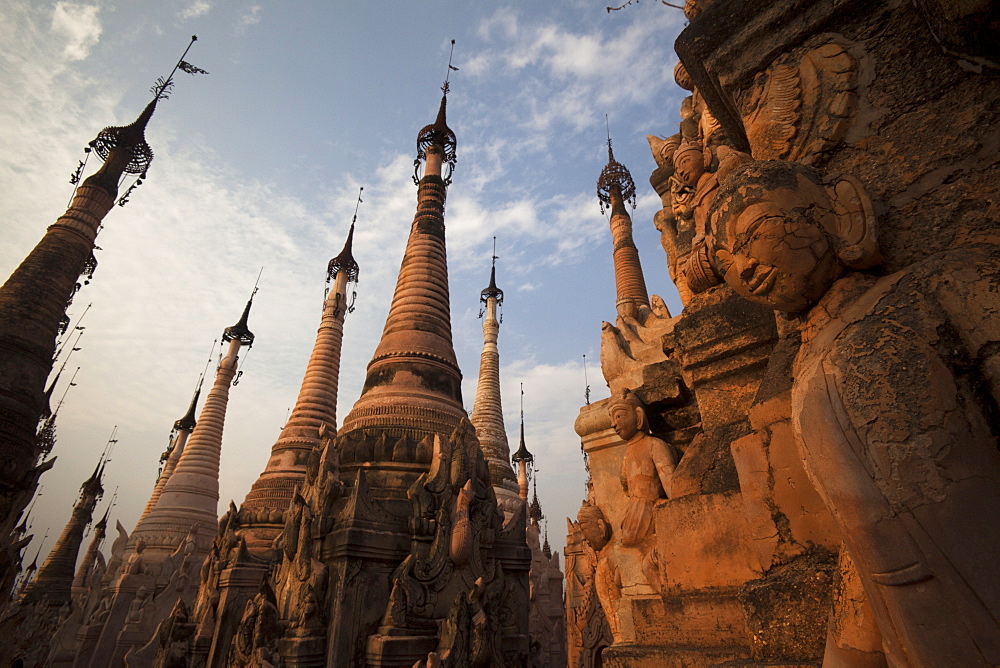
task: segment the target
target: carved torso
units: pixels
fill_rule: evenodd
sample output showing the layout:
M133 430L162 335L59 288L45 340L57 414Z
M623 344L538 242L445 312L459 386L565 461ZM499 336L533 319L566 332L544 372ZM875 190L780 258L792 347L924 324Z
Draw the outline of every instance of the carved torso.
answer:
M897 628L936 627L923 638L885 637L887 653L905 662L920 662L944 652L965 665L978 665L984 659L968 649L977 644L990 663L1000 658L1000 583L983 568L1000 549L995 527L1000 523L1000 460L997 437L989 427L997 412L996 347L1000 334L985 314L1000 312L1000 257L993 248L941 253L905 271L878 280L858 298L848 300L839 313L825 311L825 303L836 299L841 280L812 312L794 369L793 419L809 475L840 526L877 616L889 617ZM950 616L939 602L947 600L956 613ZM922 624L933 617L941 623ZM930 599L923 591L939 592Z

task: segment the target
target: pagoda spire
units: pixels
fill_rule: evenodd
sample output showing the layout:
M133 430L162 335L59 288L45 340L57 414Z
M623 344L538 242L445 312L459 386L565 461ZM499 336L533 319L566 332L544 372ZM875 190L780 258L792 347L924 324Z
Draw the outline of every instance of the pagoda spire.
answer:
M608 133L608 163L601 172L597 185L597 192L603 214L606 207L610 212L610 224L613 240L613 253L617 298L616 306L619 315L643 320L650 309L650 302L637 250L632 235L632 221L625 203L635 207L635 184L627 168L614 159L611 137Z
M84 602L91 588L95 584L89 580L100 548L106 535L107 523L113 503L113 499L103 516L94 527L93 536L72 582L71 593L75 605Z
M370 363L361 396L344 420L340 435L367 433L397 439L404 436L419 440L434 433L450 433L466 415L461 397L461 375L452 341L444 217L446 190L456 159L456 137L445 121L448 85L446 81L436 121L418 132L415 177L418 184L417 209L410 231L394 294L381 339Z
M153 508L137 525L130 538L129 548L132 552L140 539L146 543L144 558L158 561L171 553L180 541L194 529L198 533L197 548L203 556L216 530L219 489L219 471L223 432L230 388L237 373L238 357L241 346L251 347L255 337L248 327L248 317L257 288L255 287L238 323L224 330L222 340L230 345L217 368L214 383L205 400L199 418L186 443Z
M85 529L91 522L93 510L103 493L102 479L106 461L103 455L91 476L83 483L79 498L63 531L38 571L37 576L25 588L20 597L20 604L25 605L35 603L45 597L48 606L58 609L71 600L72 589L75 567Z
M490 472L491 481L499 503L507 510L514 511L514 504L504 503L518 498L518 485L509 461L510 451L504 424L500 389L498 341L499 326L498 309L503 304L504 292L496 286L495 236L489 286L481 292L484 340L476 395L471 419Z
M347 296L359 278L359 267L353 256L353 240L357 215L357 206L344 247L328 264L327 277L333 284L325 299L320 324L295 406L272 449L266 467L252 486L240 510L241 532L251 549L268 549L285 526L280 516L289 506L297 487L304 482L309 454L320 445L322 426L331 434L336 433L339 374L345 317L353 308L353 300ZM357 204L361 203L362 187Z
M204 375L202 375L185 415L174 423L170 445L165 455L166 459L153 491L138 522L142 523L156 505L167 482L173 473L184 450L189 437L197 424L195 417L196 406L200 396Z
M4 454L4 464L0 469L0 487L10 491L0 497L0 535L5 535L31 496L23 486L31 477L28 473L35 465L35 429L45 408L45 381L52 369L57 336L64 322L66 309L78 289L81 274L91 274L96 264L93 255L97 235L104 218L114 204L118 193L118 182L124 173L145 174L154 154L144 138L144 130L164 90L158 89L154 97L133 124L122 127L108 127L101 131L86 150L95 152L104 162L101 168L77 187L66 212L51 225L38 243L0 288L0 347L4 352L0 364L0 450ZM78 183L79 176L74 174L73 183ZM5 573L0 572L0 582L5 579Z
M519 496L526 504L528 500L528 490L529 468L535 458L527 448L525 443L524 428L524 418L523 401L524 391L522 382L520 394L521 398L520 423L520 433L519 448L511 458L511 462L518 464L518 474Z
M25 570L20 582L18 589L18 596L23 595L28 586L33 580L33 578L38 569L38 565L37 562L44 543L48 536L48 528L40 542L33 560Z

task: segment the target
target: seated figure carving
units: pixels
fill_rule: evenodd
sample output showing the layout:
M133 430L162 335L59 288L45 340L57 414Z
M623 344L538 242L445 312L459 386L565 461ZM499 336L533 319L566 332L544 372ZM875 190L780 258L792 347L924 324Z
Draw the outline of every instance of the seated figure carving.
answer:
M873 206L860 183L848 176L825 177L804 165L779 161L750 161L729 171L711 204L709 243L721 275L744 298L786 313L800 327L802 343L793 367L792 421L807 473L834 518L859 574L882 636L882 648L892 665L997 665L1000 661L1000 581L993 566L1000 547L1000 459L997 422L1000 388L1000 249L987 244L941 251L888 276L859 271L879 263Z

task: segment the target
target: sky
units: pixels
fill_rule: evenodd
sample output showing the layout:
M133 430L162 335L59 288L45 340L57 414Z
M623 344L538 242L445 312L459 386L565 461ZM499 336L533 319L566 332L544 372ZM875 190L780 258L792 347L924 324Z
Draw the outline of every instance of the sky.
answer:
M683 92L673 81L673 41L685 23L681 11L650 1L607 13L605 0L496 3L433 1L419 3L174 1L152 3L7 0L0 4L0 275L4 281L66 207L73 187L67 182L88 143L104 126L129 124L152 97L148 89L176 63L193 33L199 36L185 60L210 72L196 77L178 72L170 99L160 103L145 135L156 156L146 179L124 207L111 210L97 239L99 268L68 311L85 330L55 392L55 404L66 392L57 421L56 465L42 477L25 564L51 548L115 427L117 441L106 474L102 514L117 488L112 518L131 531L152 489L173 422L183 415L215 341L237 318L262 272L249 323L257 342L242 356L242 376L231 392L223 442L219 509L242 500L262 468L296 397L320 321L327 261L341 250L362 185L354 252L361 269L355 311L346 319L337 413L342 420L360 394L367 364L381 335L416 202L412 177L416 132L435 118L452 39L456 39L447 121L458 137L458 160L446 207L452 325L466 408L472 411L483 339L478 296L488 283L494 234L498 285L505 293L499 343L504 416L512 452L517 446L520 383L524 385L525 442L536 458L538 490L554 551L565 545L566 517L576 517L587 476L573 424L585 399L584 358L593 402L609 395L599 364L601 322L616 316L610 231L595 194L595 182L607 160L606 127L610 127L616 157L632 171L640 195L632 220L649 292L661 295L674 315L681 310L652 219L660 204L647 179L655 166L645 136L674 134ZM79 366L74 388L67 378Z

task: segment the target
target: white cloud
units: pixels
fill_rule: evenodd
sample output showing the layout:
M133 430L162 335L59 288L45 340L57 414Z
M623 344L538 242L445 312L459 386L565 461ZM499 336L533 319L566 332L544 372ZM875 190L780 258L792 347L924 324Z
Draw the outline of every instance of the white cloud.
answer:
M663 86L672 85L673 54L661 38L664 32L679 25L684 19L678 11L634 12L629 25L611 24L608 30L596 27L586 32L575 32L555 23L521 24L516 13L506 7L480 23L478 32L483 39L497 46L482 51L464 65L467 73L476 77L516 77L520 93L518 103L509 106L518 111L512 117L525 126L542 134L560 125L567 125L574 131L582 130L607 111L623 104L649 101L659 95Z
M242 29L260 23L261 17L260 19L261 5L253 5L247 9L247 11L240 16L239 25Z
M51 31L57 35L65 39L63 54L68 60L83 60L88 56L91 48L98 43L102 32L102 27L98 16L99 8L95 5L87 5L68 2L58 2L54 8L51 25Z
M187 20L203 16L209 12L211 7L210 3L205 0L196 0L177 14L183 20Z

